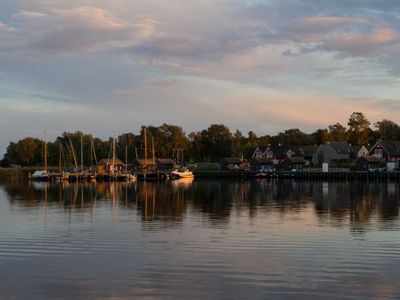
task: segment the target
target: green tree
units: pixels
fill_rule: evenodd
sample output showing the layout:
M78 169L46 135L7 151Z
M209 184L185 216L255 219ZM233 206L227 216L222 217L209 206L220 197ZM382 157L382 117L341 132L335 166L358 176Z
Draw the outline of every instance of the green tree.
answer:
M192 161L201 162L199 161L204 161L206 160L204 146L201 132L193 132L188 135L189 144L189 156Z
M351 143L355 145L359 145L368 144L369 138L369 129L370 123L362 112L353 112L350 117L348 122L349 130L349 139Z
M44 165L44 141L31 137L27 137L21 140L16 143L12 142L8 146L4 157L8 162L25 166L34 165Z
M329 128L329 141L338 142L347 142L348 140L348 132L346 128L342 124L338 123L332 125L329 125L328 130Z
M280 132L277 136L278 143L284 144L287 145L299 145L303 146L313 144L314 140L312 136L304 132L297 128L293 128L291 129L285 130L284 132Z
M233 151L233 138L229 128L222 124L213 124L207 129L202 131L201 134L205 152L207 155L209 160L218 161L223 158L231 156Z
M242 134L239 130L236 130L236 131L233 136L233 155L237 157L241 157L243 154L243 147L245 140L245 139Z
M389 140L396 140L400 139L400 126L391 120L384 119L381 121L377 121L379 122L374 123L374 127L378 129L377 130L379 137Z
M328 129L317 129L316 131L311 134L314 140L314 143L318 145L323 144L328 141L330 140L329 132Z

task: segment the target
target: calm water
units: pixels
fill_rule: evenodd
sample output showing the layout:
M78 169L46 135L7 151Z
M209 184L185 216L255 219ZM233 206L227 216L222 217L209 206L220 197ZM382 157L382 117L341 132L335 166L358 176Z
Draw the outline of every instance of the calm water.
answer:
M60 185L34 184L0 184L0 299L65 299L69 298L104 299L160 298L209 299L256 298L263 299L400 299L400 250L399 183L312 183L257 181L234 182L222 181L175 181L164 183L110 184Z

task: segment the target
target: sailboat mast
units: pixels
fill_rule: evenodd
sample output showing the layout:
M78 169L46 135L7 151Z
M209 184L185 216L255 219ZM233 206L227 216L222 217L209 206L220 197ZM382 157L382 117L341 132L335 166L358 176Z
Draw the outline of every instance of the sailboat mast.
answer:
M144 165L146 168L147 164L147 135L146 126L144 129L144 139L145 155L145 161Z
M125 172L127 172L127 157L128 147L129 146L125 145Z
M44 155L44 165L45 171L47 174L48 169L47 162L47 137L46 130L44 131L45 139Z
M62 160L62 150L61 146L62 147L61 141L60 139L59 146L59 174L63 173L62 172L62 164L61 166L62 162L61 162Z
M113 138L113 156L112 160L113 158L112 163L112 173L114 173L115 167L115 138Z
M152 156L153 166L155 163L155 155L154 142L154 138L152 135Z
M81 134L81 171L83 171L83 134Z

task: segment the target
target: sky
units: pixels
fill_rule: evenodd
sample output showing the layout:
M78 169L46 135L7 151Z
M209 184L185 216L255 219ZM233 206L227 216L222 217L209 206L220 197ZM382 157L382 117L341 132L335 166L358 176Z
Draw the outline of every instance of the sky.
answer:
M236 0L75 0L63 1L41 0L0 0L0 154L4 153L8 143L27 136L42 137L45 128L51 140L64 131L80 130L104 138L127 132L138 132L141 125L159 125L166 123L180 125L188 133L206 128L211 124L223 123L233 130L240 129L244 134L251 130L260 135L277 133L290 128L299 128L308 133L340 121L345 126L351 112L362 111L371 123L384 119L400 122L400 0L337 0L333 1L319 0L242 1Z

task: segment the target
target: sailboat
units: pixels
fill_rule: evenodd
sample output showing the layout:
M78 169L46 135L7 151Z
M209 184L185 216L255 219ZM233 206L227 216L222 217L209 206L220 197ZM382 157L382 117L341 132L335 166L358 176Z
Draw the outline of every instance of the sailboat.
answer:
M49 181L50 177L48 172L47 159L47 140L46 129L44 132L45 139L44 152L44 170L38 170L33 173L30 177L31 180L40 181Z

